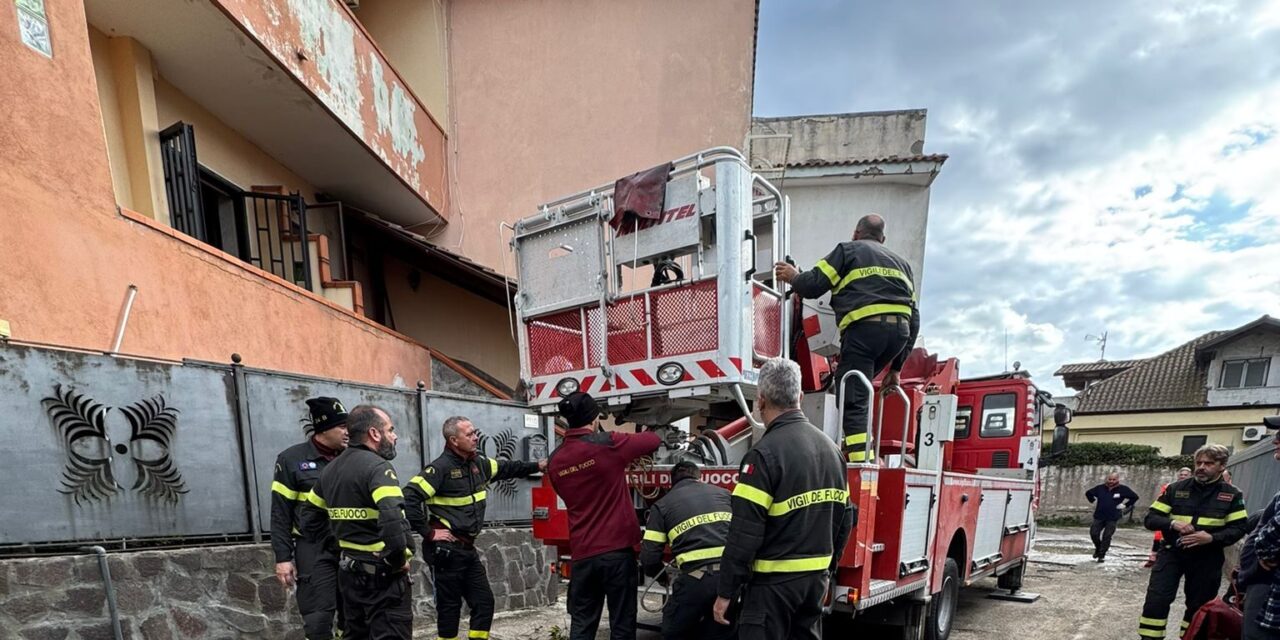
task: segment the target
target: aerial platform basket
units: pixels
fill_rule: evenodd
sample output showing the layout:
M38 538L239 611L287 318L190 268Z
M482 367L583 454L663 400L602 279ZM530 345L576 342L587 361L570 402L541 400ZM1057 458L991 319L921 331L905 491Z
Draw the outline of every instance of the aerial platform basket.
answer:
M736 401L747 411L744 399L754 392L757 367L767 358L788 355L789 320L780 286L773 278L772 264L787 254L788 202L778 189L752 171L739 151L721 146L676 160L658 174L661 206L645 219L615 210L615 182L542 205L537 214L516 222L512 242L520 285L516 310L522 381L531 405L549 413L562 396L578 389L592 394L609 414L643 425L669 424L718 402Z

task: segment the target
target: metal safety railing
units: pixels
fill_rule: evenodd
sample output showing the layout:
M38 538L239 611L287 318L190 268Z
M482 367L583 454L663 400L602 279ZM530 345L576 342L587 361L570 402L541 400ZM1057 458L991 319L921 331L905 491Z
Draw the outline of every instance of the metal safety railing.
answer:
M896 395L902 399L904 407L903 430L904 440L910 427L910 400L901 387L896 386L880 396L877 403L873 382L859 370L850 370L841 377L837 391L837 419L841 424L840 434L843 439L843 424L845 393L849 378L854 375L865 388L868 395L866 423L869 438L866 447L869 463L879 458L884 416L884 404L888 394ZM875 436L870 438L871 429L878 405L879 420L875 420Z
M279 277L311 291L313 283L310 255L310 232L307 222L307 205L299 193L284 195L253 192L245 192L244 197L245 213L250 223L250 263Z

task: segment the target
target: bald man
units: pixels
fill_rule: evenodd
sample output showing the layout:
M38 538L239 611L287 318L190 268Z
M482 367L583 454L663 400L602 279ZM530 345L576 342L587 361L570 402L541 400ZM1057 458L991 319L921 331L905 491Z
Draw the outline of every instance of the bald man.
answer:
M869 213L858 221L851 241L841 243L812 269L803 273L784 261L774 265L777 279L791 284L795 292L805 298L818 298L829 291L841 334L841 356L834 380L836 384L851 370L859 370L871 380L888 366L890 370L881 384L886 389L898 385L900 372L915 343L919 328L916 292L911 268L907 261L885 247L885 222L881 216ZM849 462L858 463L869 462L867 411L870 398L866 388L851 378L846 385L842 423L844 439L841 444Z

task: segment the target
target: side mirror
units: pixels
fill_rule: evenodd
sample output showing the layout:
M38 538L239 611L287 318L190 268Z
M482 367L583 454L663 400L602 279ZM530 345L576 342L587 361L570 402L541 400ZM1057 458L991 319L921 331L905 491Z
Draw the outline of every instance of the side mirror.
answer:
M1054 406L1054 421L1056 427L1063 427L1071 422L1073 415L1071 410L1063 404L1059 403ZM1056 429L1055 431L1055 441L1056 439Z
M1050 457L1060 456L1066 452L1068 446L1069 436L1069 428L1063 424L1058 424L1054 429L1053 439L1050 450Z

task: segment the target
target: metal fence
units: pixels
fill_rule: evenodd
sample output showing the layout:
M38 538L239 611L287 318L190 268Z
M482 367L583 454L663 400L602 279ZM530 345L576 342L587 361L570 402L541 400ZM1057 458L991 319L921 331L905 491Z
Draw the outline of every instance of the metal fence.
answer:
M1267 439L1233 455L1228 462L1228 468L1232 476L1232 483L1244 492L1247 509L1251 515L1262 511L1280 489L1280 463L1274 459L1275 446L1271 438Z
M259 537L269 529L270 486L276 453L304 439L307 420L306 398L323 395L339 398L348 408L368 402L388 411L400 435L394 466L402 479L411 477L445 449L440 427L446 416L467 415L482 433L482 451L496 458L529 460L544 456L553 425L516 403L426 391L376 386L229 365L161 362L0 342L0 431L6 443L7 463L0 466L1 506L6 517L0 520L0 554L42 546L89 541ZM488 520L519 523L530 519L530 480L510 480L490 486Z

